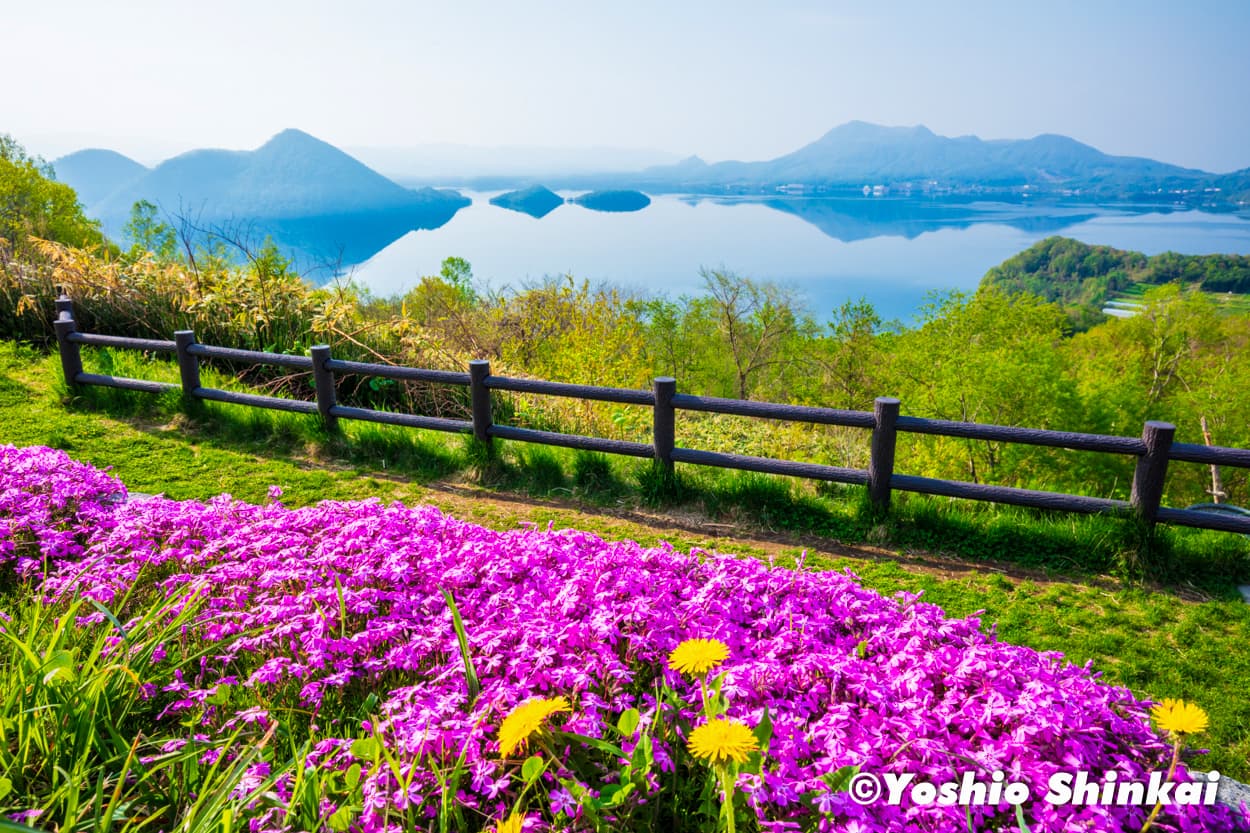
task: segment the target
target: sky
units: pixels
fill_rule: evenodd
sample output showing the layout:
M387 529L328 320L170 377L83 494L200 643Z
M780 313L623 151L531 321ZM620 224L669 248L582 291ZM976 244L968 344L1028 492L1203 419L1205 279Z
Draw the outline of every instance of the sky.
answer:
M1059 132L1114 154L1137 155L1220 173L1250 166L1250 87L1245 46L1250 40L1250 2L1068 0L981 2L748 2L689 0L683 2L339 0L131 0L108 4L96 0L0 0L0 72L7 80L0 98L0 130L48 159L85 147L110 147L149 164L194 147L254 148L285 127L297 127L340 147L404 147L435 143L558 148L611 147L701 155L706 161L767 159L789 152L851 119L894 125L923 124L939 134L1009 139Z

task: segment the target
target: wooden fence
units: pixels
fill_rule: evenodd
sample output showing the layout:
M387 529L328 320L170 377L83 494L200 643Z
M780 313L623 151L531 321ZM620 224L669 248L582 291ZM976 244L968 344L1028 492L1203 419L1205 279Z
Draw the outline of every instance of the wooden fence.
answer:
M1140 438L1011 427L902 416L898 398L876 398L873 413L680 394L672 377L655 378L651 391L580 385L491 375L488 361L471 361L465 373L338 360L325 345L312 347L308 357L225 348L197 343L192 331L177 331L173 341L130 338L78 332L70 298L57 299L55 327L64 377L68 385L96 385L151 392L180 391L185 397L317 415L332 429L344 419L468 434L487 444L495 438L652 459L671 470L676 462L798 477L865 486L874 505L887 508L893 490L1088 514L1135 514L1143 521L1250 534L1250 518L1160 506L1169 461L1250 468L1250 450L1176 443L1172 424L1148 420ZM899 432L1022 444L1133 456L1136 462L1129 501L938 479L895 473L895 444ZM675 441L676 412L681 410L860 428L871 432L869 466L866 470L676 447ZM653 430L650 444L535 430L492 423L492 390L510 391L652 407ZM349 374L468 387L472 413L469 421L343 406L336 402L336 376ZM276 366L313 373L315 402L205 388L200 382L199 363L201 357ZM180 369L181 385L84 373L79 347L84 345L176 354Z

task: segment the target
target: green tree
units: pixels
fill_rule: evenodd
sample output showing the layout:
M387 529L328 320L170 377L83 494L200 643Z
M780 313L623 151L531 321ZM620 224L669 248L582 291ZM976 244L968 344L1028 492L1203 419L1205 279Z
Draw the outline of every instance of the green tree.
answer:
M458 291L465 303L471 306L478 299L473 284L473 276L470 263L464 259L453 255L444 259L441 265L440 276L446 283Z
M950 420L1037 428L1072 429L1080 422L1080 403L1060 352L1066 318L1059 308L1036 297L983 287L974 297L953 293L925 306L922 326L898 335L891 349L890 376L905 413ZM1058 462L1029 447L998 442L907 436L908 455L900 454L900 462L916 473L1053 489L1067 484Z
M676 378L681 391L696 393L726 393L728 365L717 341L708 336L715 331L715 324L708 303L685 296L675 301L665 298L656 298L632 302L643 327L642 352L653 376L670 376Z
M489 299L479 297L472 284L472 270L468 261L458 257L449 257L443 261L439 276L423 276L418 285L406 294L401 301L400 316L406 322L411 322L421 328L424 352L438 355L440 364L459 365L468 359L497 357L499 350L486 308Z
M499 335L499 348L503 364L539 378L586 384L644 387L650 384L642 354L642 325L633 306L616 291L605 287L592 287L585 280L579 283L570 275L560 279L551 279L516 294L500 306L496 318Z
M146 200L142 200L135 203L132 207L129 220L124 230L124 237L132 244L125 257L132 262L146 255L154 257L158 262L167 263L178 260L178 238L174 228L160 219L157 206Z
M873 398L885 394L879 333L883 322L872 305L863 298L854 302L846 302L834 312L826 331L819 336L804 340L812 371L804 384L795 391L806 401L817 405L871 410Z
M52 168L37 157L32 157L9 135L0 135L0 240L7 242L9 250L20 253L29 251L29 238L34 237L77 247L92 247L104 245L106 241L97 222L86 217L75 193L68 185L56 182Z
M1176 283L1148 289L1141 307L1131 317L1111 320L1074 338L1064 351L1088 413L1097 423L1092 430L1123 435L1138 435L1145 420L1162 420L1176 425L1178 442L1203 443L1200 422L1205 416L1218 445L1243 447L1250 442L1250 369L1244 359L1250 344L1250 316L1221 314L1209 295L1194 289L1183 289ZM1208 469L1176 462L1169 467L1167 486L1169 501L1182 505L1204 501L1210 485ZM1231 500L1245 499L1245 472L1228 469L1224 480Z
M748 399L756 385L756 379L766 369L784 373L785 366L795 362L796 355L787 349L802 333L811 330L810 322L802 314L799 302L793 293L773 283L759 282L723 269L712 270L700 269L707 295L706 300L713 314L717 332L733 367L735 394L742 399Z

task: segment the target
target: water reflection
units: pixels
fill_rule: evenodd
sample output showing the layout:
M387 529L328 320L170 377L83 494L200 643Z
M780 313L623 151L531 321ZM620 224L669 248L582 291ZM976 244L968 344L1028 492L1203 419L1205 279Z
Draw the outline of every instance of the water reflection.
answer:
M694 294L703 291L699 269L723 267L754 278L792 285L805 295L813 313L822 318L846 300L867 297L886 318L910 319L930 290L974 290L986 270L1044 237L1058 233L1087 242L1156 253L1169 249L1183 253L1250 252L1250 222L1243 216L1141 207L978 202L956 200L790 197L739 198L660 195L642 210L620 214L576 209L561 202L539 215L489 204L500 192L468 193L474 204L422 224L389 220L317 221L283 225L284 240L340 265L380 296L408 291L424 275L437 274L443 259L453 255L470 261L477 282L496 289L524 286L554 274L607 283L643 294ZM558 201L577 196L579 192L559 192Z

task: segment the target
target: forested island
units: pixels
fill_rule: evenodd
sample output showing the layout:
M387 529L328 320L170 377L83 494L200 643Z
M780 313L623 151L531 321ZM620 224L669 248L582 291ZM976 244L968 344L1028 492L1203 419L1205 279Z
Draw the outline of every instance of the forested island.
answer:
M1117 293L1171 283L1212 293L1250 294L1250 256L1231 254L1189 255L1167 252L1152 256L1105 246L1093 246L1065 237L1050 237L990 269L982 281L982 286L999 288L1008 292L1024 292L1060 304L1078 327L1084 329L1105 318L1104 309Z
M647 195L637 190L616 190L595 191L575 197L571 201L586 208L597 211L610 212L627 212L638 211L650 205L651 201Z
M564 199L542 185L536 185L498 195L490 199L490 204L527 214L537 219L544 217L556 208L564 204Z

